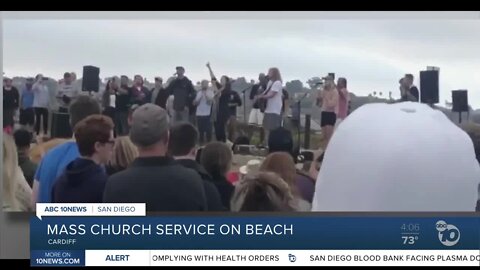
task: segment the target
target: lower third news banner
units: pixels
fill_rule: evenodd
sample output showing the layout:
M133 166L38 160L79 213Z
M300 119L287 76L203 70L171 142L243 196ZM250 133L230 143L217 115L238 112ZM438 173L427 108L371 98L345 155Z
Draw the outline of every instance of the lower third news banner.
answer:
M125 210L129 214L115 216L107 206L87 206L86 216L70 216L64 213L76 208L68 206L60 216L44 213L30 220L31 266L235 266L239 265L254 266L392 266L480 266L480 217L320 217L316 216L294 217L211 217L145 216L144 207L139 213L136 209Z

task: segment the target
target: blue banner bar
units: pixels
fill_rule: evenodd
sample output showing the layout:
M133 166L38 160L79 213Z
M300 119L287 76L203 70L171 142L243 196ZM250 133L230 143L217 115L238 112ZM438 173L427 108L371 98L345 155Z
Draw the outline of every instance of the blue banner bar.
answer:
M31 250L58 250L119 249L153 249L157 250L188 249L244 249L265 250L269 249L304 250L337 250L358 249L362 250L399 249L423 249L440 250L444 249L475 250L480 249L480 217L323 217L127 217L45 217L41 220L33 216L30 226L30 240Z

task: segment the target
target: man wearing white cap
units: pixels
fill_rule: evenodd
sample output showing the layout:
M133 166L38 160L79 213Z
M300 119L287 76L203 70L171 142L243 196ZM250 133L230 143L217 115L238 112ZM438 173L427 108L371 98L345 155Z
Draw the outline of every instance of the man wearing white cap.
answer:
M424 104L405 102L394 104L370 104L362 106L350 115L335 132L326 151L322 166L317 179L315 193L312 207L312 211L474 211L478 195L477 190L480 173L480 167L475 157L473 145L467 134L454 124L440 111L434 110Z

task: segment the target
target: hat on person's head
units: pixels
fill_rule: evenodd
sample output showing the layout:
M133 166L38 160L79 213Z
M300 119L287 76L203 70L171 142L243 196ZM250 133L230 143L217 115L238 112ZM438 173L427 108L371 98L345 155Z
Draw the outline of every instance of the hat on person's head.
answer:
M479 183L480 167L476 159L473 145L469 137L441 111L432 109L428 105L411 102L392 104L366 104L357 109L345 119L335 132L329 142L317 181L312 207L312 211L362 211L366 212L381 211L387 212L396 211L412 212L423 211L433 212L444 211L475 211L476 202L478 198L477 189Z
M182 70L185 71L184 67L182 66L177 66L176 68L177 72L178 70Z
M163 81L163 79L162 78L157 76L157 77L154 78L156 82L157 81Z
M157 105L148 103L141 106L135 109L132 116L132 122L130 132L130 138L133 143L138 146L147 147L157 143L168 130L169 128L167 112L164 109Z
M262 162L258 159L251 159L253 160L249 160L246 165L242 166L239 168L239 172L243 175L248 175L246 174L257 172L260 168Z

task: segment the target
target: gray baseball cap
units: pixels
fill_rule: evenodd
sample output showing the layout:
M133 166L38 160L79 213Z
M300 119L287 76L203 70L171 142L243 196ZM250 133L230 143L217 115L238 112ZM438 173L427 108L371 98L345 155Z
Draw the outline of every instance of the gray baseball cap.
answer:
M143 147L147 147L152 145L158 142L162 137L169 129L168 116L166 111L162 108L154 104L147 103L139 107L133 112L132 119L132 125L130 131L130 138L133 143L138 146Z

